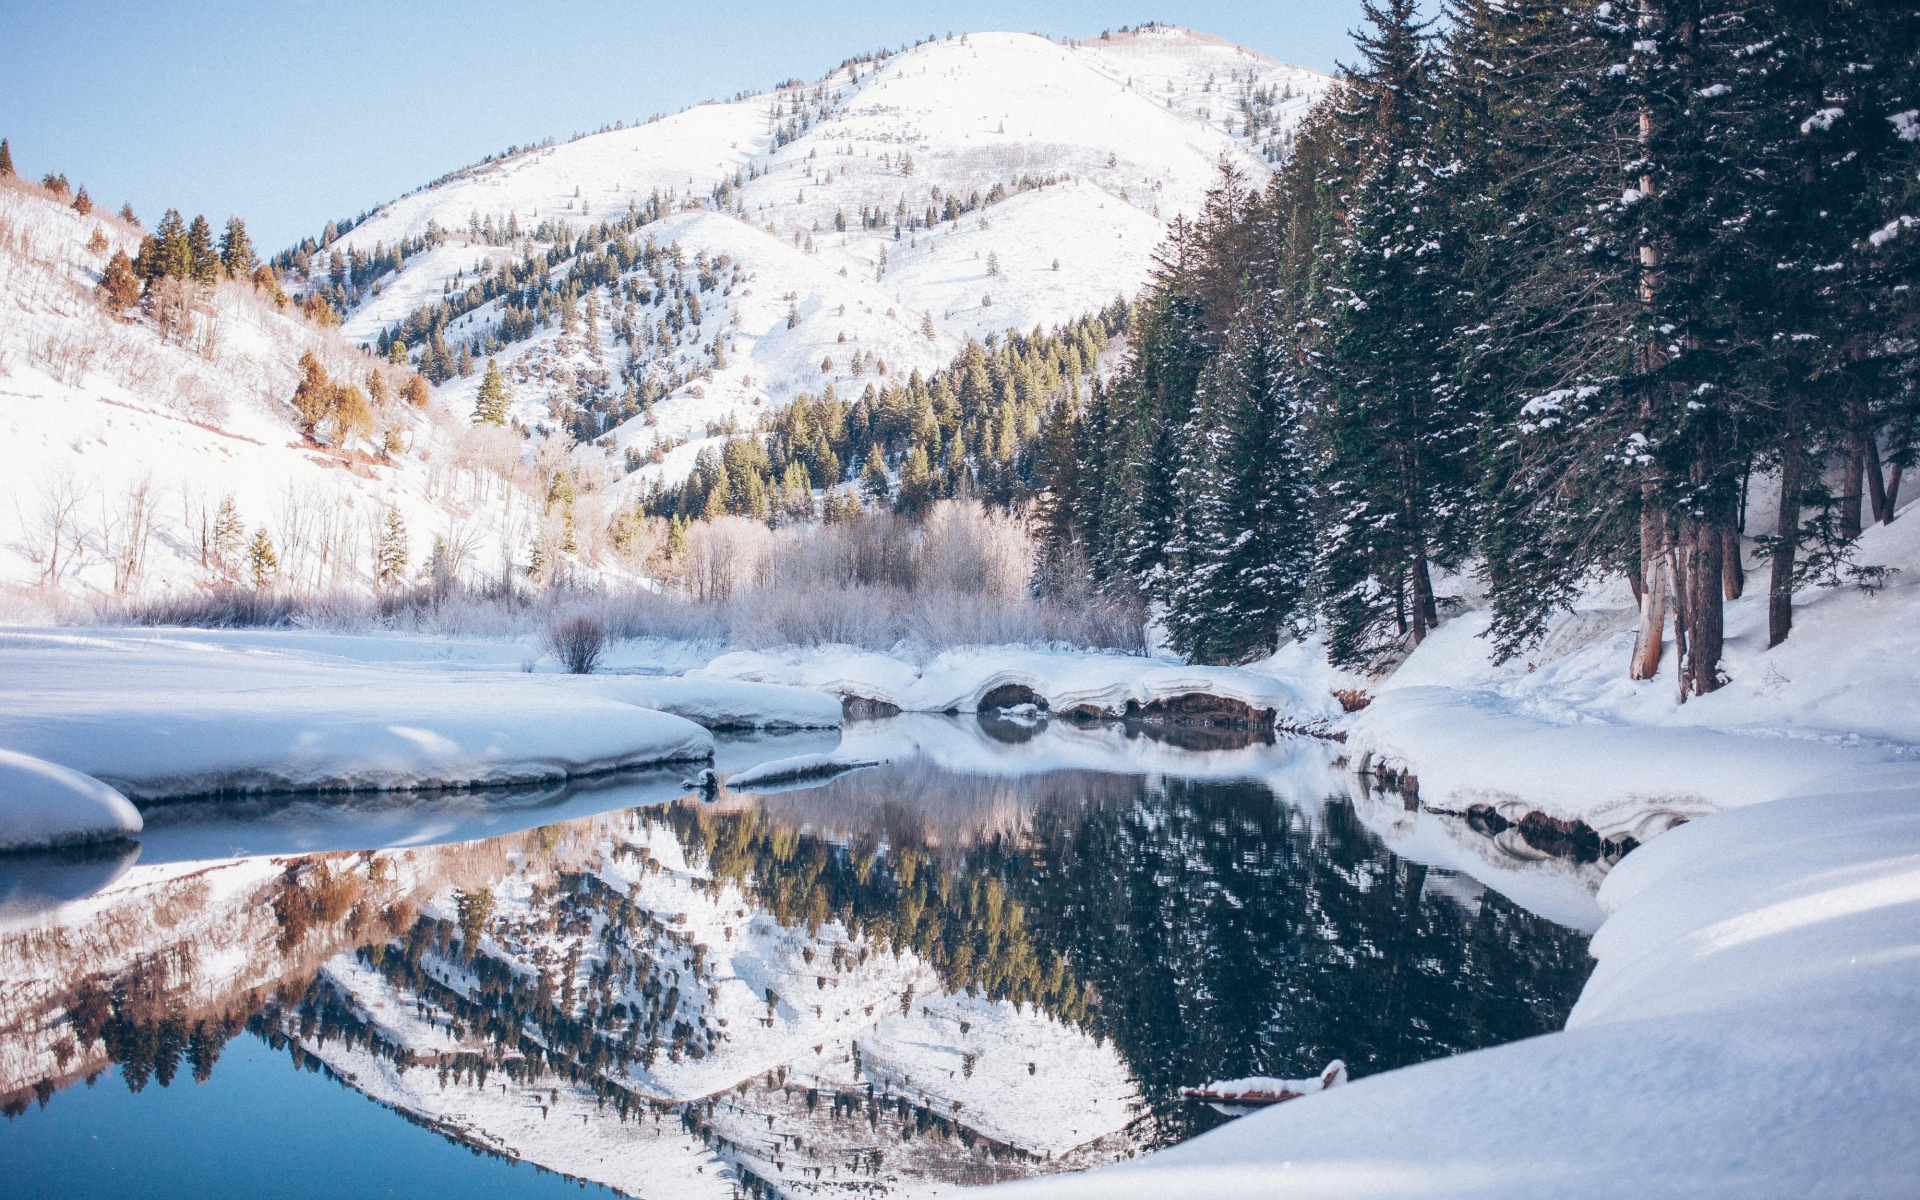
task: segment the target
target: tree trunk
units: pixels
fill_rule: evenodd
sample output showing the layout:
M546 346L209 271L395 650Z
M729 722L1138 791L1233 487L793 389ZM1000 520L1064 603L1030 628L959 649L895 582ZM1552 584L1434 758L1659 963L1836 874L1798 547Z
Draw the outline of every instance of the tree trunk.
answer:
M1434 598L1428 562L1423 549L1416 549L1412 570L1412 601L1411 608L1413 639L1416 645L1420 644L1436 624L1437 607Z
M1862 441L1857 434L1849 434L1846 443L1847 449L1841 498L1840 531L1843 538L1850 540L1857 538L1862 531L1862 484L1864 452Z
M1644 502L1641 514L1640 533L1640 560L1642 568L1639 627L1630 664L1630 678L1637 680L1651 679L1657 675L1662 654L1667 596L1670 585L1666 541L1666 514L1664 508Z
M1687 632L1686 680L1690 695L1702 696L1718 689L1725 682L1720 667L1724 646L1724 601L1721 583L1724 577L1724 555L1728 525L1710 518L1705 521L1691 522L1685 544L1691 560L1687 573L1690 581Z
M1890 469L1886 490L1886 511L1884 522L1890 524L1896 517L1899 493L1904 469L1901 463L1895 462Z
M1721 528L1722 542L1723 581L1724 599L1735 600L1743 596L1745 579L1740 529L1736 524L1728 524Z
M1667 554L1672 593L1673 639L1675 650L1677 695L1682 704L1688 697L1688 667L1690 616L1690 589L1695 582L1690 571L1693 565L1690 549L1691 531L1683 521L1676 537L1670 537Z
M1782 452L1780 498L1770 572L1768 648L1777 646L1789 637L1792 623L1793 578L1797 553L1803 485L1803 459L1798 436L1789 436Z
M1873 522L1884 524L1888 519L1888 495L1883 476L1876 435L1865 439L1865 467Z

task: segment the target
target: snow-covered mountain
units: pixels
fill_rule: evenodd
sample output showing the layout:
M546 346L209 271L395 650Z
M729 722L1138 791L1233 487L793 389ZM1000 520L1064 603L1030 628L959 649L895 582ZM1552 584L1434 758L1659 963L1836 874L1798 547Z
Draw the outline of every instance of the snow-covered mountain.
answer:
M320 327L244 281L187 288L176 311L108 312L95 291L115 250L134 255L145 231L14 176L0 179L0 473L12 483L0 513L0 582L98 594L254 579L253 543L270 548L272 582L302 590L358 589L374 582L383 536L405 551L407 579L418 577L439 546L439 566L471 578L502 576L537 560L613 570L606 523L634 461L665 459L635 479L683 473L713 431L751 428L760 413L831 385L844 396L949 363L970 338L1071 320L1137 292L1171 221L1199 207L1222 162L1263 177L1292 127L1330 80L1197 33L1157 26L1069 44L1018 34L970 34L851 61L822 79L493 159L387 204L328 243L283 256L282 285L331 296L347 313L338 331ZM348 439L304 437L291 402L310 350L336 380L371 392L373 426ZM510 380L510 414L533 438L471 421L481 374L454 370L461 349L474 367L495 356ZM425 409L396 396L414 366L441 382ZM397 331L405 332L411 368L375 356ZM556 506L551 479L564 466L571 498Z
M704 435L712 425L750 426L761 408L833 385L842 394L949 362L968 339L1064 322L1136 293L1172 220L1197 211L1223 163L1262 179L1294 124L1331 80L1183 28L1152 26L1075 43L1011 33L971 33L848 62L816 83L791 86L488 161L390 203L308 257L315 287L330 288L329 260L391 265L397 245L417 248L399 269L346 288L348 337L371 346L424 306L452 298L440 345L512 363L515 416L530 423L573 412L575 432L643 446ZM510 305L534 306L524 267L512 293L477 304L458 300L470 286L544 251L543 279L577 281L574 317L544 311L532 336L504 321ZM625 220L629 247L652 244L663 260L585 271ZM471 413L478 376L450 379L441 390L453 411ZM405 330L416 360L432 333L419 317ZM556 249L564 234L585 241Z

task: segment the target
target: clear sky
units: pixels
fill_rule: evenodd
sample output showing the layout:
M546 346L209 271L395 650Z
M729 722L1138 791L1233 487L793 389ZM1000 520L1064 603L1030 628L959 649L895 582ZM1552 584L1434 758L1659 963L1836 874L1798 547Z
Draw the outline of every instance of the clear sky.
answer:
M790 77L815 78L849 56L939 33L995 29L1079 37L1152 19L1198 28L1288 62L1328 70L1352 56L1348 31L1359 22L1359 0L1155 0L1145 11L1115 0L987 0L933 5L863 0L751 3L740 0L565 0L527 5L499 0L301 3L266 0L69 0L0 0L0 128L23 175L58 170L112 208L127 200L149 224L166 208L245 217L258 245L269 252L507 146L572 134L769 86Z

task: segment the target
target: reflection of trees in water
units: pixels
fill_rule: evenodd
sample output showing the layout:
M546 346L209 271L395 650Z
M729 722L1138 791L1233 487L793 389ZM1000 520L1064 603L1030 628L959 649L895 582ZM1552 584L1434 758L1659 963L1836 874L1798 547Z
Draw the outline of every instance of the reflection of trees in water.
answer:
M169 876L107 896L81 920L27 926L0 936L0 970L17 982L0 1005L0 1044L7 1048L0 1085L0 1114L19 1115L34 1098L45 1104L58 1089L117 1065L131 1091L172 1083L184 1065L196 1080L208 1078L223 1045L274 997L298 997L309 988L323 962L341 949L377 943L414 923L414 897L498 867L499 852L456 846L420 852L346 853L299 857L263 879L258 863L220 863L184 876ZM390 865L398 855L414 859L412 882L402 886Z
M1209 1078L1255 1074L1303 1077L1339 1056L1362 1075L1548 1031L1561 1026L1589 971L1585 936L1554 925L1489 892L1471 908L1427 885L1427 868L1392 855L1343 802L1330 802L1311 820L1258 785L1171 781L1143 792L1135 805L1038 810L1019 891L1046 932L1098 997L1091 1021L1126 1057L1148 1103L1176 1138L1217 1122L1211 1114L1177 1102L1176 1087Z
M1340 801L1307 815L1260 786L1064 771L1018 779L963 777L912 766L874 770L732 808L687 804L654 811L719 887L733 882L781 924L812 929L840 921L853 936L802 950L822 975L889 947L918 953L950 988L1038 1007L1115 1043L1154 1118L1147 1139L1173 1141L1217 1120L1177 1100L1178 1085L1251 1072L1300 1077L1341 1056L1362 1074L1557 1028L1587 974L1586 941L1489 894L1462 902L1386 849ZM247 1025L296 1058L334 1043L363 1049L456 1086L584 1087L617 1119L677 1123L716 1149L745 1138L766 1112L915 1143L949 1178L1038 1169L953 1116L895 1097L790 1084L784 1074L740 1083L737 1093L660 1107L636 1095L633 1070L710 1052L721 1032L707 1025L708 948L597 876L602 854L659 871L648 850L619 836L619 817L590 819L465 846L297 859L279 875L211 901L204 882L162 882L104 924L34 934L34 943L0 941L0 961L64 962L68 985L27 1016L0 1014L0 1036L24 1030L55 1051L59 1066L0 1089L8 1113L112 1061L133 1089L211 1072L224 1042ZM450 1039L438 1053L396 1042L317 967L346 949ZM502 916L489 889L525 865L533 897ZM454 887L453 920L420 915L417 903ZM245 968L211 981L201 964L218 959Z
M729 811L675 805L668 816L690 857L704 864L715 880L735 883L782 923L816 929L831 920L842 924L857 937L916 953L936 970L950 991L972 990L990 999L1040 1005L1059 1018L1079 1023L1087 1017L1089 995L1069 967L1063 947L1038 936L1029 922L1029 902L1016 894L1027 839L1020 828L1037 804L1077 807L1094 797L1135 794L1141 783L1126 777L1063 772L1026 781L945 776L935 804L871 800L874 779L771 799L766 805ZM802 826L846 830L841 838L801 832Z
M1392 855L1341 800L1311 819L1258 784L1056 775L996 785L1021 789L1018 822L1001 803L971 806L995 820L967 835L940 802L884 801L863 797L881 820L858 821L858 797L797 792L741 812L675 809L675 827L718 877L735 881L784 921L815 925L831 919L924 956L951 989L973 988L997 999L1031 1002L1116 1042L1169 1140L1211 1126L1218 1118L1178 1101L1177 1087L1206 1079L1257 1073L1301 1078L1340 1056L1360 1075L1558 1029L1589 972L1585 938L1490 894L1469 905L1427 885L1427 869Z

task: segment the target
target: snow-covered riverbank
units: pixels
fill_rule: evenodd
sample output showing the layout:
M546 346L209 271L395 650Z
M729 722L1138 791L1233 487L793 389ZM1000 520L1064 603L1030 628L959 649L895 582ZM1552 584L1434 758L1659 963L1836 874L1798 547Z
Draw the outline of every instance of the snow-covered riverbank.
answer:
M1038 1180L1012 1189L1028 1197L1477 1196L1906 1197L1920 1178L1920 1039L1911 1016L1920 1009L1920 706L1913 701L1920 642L1920 519L1868 531L1860 559L1905 569L1879 592L1803 590L1791 640L1766 650L1764 592L1728 605L1727 687L1681 706L1669 650L1663 678L1635 685L1624 678L1632 617L1625 591L1596 590L1532 657L1494 666L1486 653L1484 616L1471 611L1441 627L1346 725L1354 769L1413 776L1422 809L1463 813L1482 805L1513 821L1530 812L1645 843L1618 863L1597 894L1607 917L1591 944L1598 966L1563 1032L1382 1074L1277 1107L1156 1155L1091 1174Z

